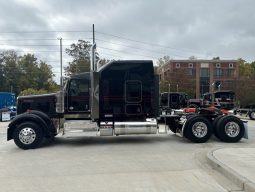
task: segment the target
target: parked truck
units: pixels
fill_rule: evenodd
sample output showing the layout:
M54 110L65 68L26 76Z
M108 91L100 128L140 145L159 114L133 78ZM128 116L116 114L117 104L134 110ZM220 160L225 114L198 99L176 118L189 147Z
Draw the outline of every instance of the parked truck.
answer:
M72 76L67 82L64 89L55 94L50 94L18 97L17 104L17 117L8 125L7 140L14 139L15 144L22 149L38 148L44 138L52 138L60 133L65 134L67 130L65 125L70 121L75 122L79 122L79 126L74 125L71 127L82 129L83 132L94 132L101 136L110 136L146 134L157 134L162 133L162 127L166 134L169 130L194 142L200 143L205 142L210 138L213 133L221 140L227 142L237 142L244 137L247 138L247 124L235 116L223 115L220 111L216 110L201 109L195 114L159 114L159 78L154 72L153 62L145 60L142 61L133 60L129 61L114 61L107 64L97 70ZM87 127L85 122L95 122L97 126L91 127ZM84 126L80 127L80 122L84 122Z
M11 118L15 117L16 113L16 109L15 104L16 106L16 98L15 93L5 92L0 92L0 121L10 120Z
M3 108L10 106L15 106L16 104L16 100L15 93L5 92L0 92L0 109Z
M188 95L186 93L182 92L164 92L160 94L160 106L163 108L178 109L182 108L187 107L188 101Z
M241 108L236 108L233 110L233 114L241 116L249 117L251 120L255 120L255 104L250 104L246 106Z
M225 109L229 110L234 108L235 106L235 102L234 104L235 98L235 94L233 91L229 90L220 90L222 91L217 91L212 94L212 93L204 93L201 99L189 99L188 104L189 107L199 108L200 107L208 107L213 105L218 108L221 109ZM214 101L214 102L211 101L215 100Z

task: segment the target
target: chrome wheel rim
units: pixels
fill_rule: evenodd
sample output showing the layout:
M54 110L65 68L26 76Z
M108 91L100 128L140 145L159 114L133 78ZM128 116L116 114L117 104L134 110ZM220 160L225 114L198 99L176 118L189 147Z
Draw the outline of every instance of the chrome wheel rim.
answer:
M252 119L255 119L255 112L251 112L250 116L251 116Z
M240 126L235 122L228 122L225 126L225 131L228 136L233 138L234 137L238 136L238 135L240 132Z
M208 129L206 124L202 122L196 122L192 127L192 131L193 135L199 138L203 138L207 133Z
M35 141L36 137L36 135L35 131L31 128L23 128L19 133L19 140L24 144L31 144Z

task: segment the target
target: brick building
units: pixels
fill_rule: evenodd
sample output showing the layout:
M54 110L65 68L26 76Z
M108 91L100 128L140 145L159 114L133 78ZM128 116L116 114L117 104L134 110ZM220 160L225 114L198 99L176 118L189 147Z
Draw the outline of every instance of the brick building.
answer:
M158 72L160 76L160 80L161 84L168 84L172 86L176 85L184 90L187 89L192 89L194 93L196 98L200 98L202 94L207 92L211 92L215 90L214 86L216 82L221 85L217 89L226 90L235 90L239 72L238 61L236 60L170 60L169 62L158 68Z

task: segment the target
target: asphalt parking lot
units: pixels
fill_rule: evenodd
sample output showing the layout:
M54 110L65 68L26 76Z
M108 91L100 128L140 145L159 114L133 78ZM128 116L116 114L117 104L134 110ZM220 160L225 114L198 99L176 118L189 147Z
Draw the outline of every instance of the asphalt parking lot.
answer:
M54 143L45 145L38 149L32 150L22 150L16 147L13 141L6 141L6 132L7 122L0 122L0 191L9 192L33 192L46 192L70 191L74 192L89 191L202 191L218 191L242 190L240 188L213 169L207 164L206 155L211 149L229 147L255 147L255 121L249 121L249 140L243 139L238 143L224 143L219 141L213 137L207 143L201 144L195 144L188 141L173 134L164 135L134 136L104 137L89 137L78 134L74 135L58 136Z

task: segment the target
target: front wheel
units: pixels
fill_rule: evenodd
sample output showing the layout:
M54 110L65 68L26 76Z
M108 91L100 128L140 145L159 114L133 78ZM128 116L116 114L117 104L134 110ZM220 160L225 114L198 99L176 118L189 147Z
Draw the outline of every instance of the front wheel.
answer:
M24 122L17 126L18 127L14 130L14 134L13 136L15 144L22 149L33 149L38 147L41 143L43 139L43 134L42 130L36 123L32 122Z
M238 118L234 116L224 116L218 121L217 125L216 130L218 137L221 141L228 142L232 143L237 142L244 136L245 128L243 122Z
M206 118L198 115L197 115L188 119L185 126L184 135L185 137L193 142L198 143L203 143L207 141L208 141L211 136L213 131L211 122Z

